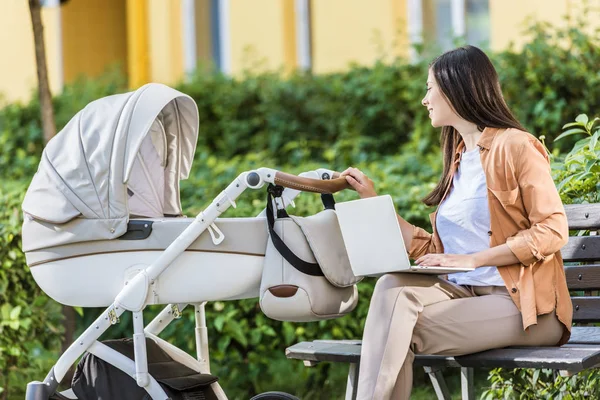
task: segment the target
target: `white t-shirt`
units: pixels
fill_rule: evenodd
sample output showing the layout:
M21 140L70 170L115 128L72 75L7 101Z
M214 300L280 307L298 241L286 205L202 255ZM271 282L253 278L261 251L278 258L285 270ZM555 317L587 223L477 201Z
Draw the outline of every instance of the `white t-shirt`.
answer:
M445 254L469 254L478 252L489 248L490 215L487 194L486 178L480 160L479 148L463 153L459 167L454 176L452 189L439 208L436 219L436 226ZM484 286L504 286L504 283L495 266L484 266L468 272L449 274L448 280L461 285Z

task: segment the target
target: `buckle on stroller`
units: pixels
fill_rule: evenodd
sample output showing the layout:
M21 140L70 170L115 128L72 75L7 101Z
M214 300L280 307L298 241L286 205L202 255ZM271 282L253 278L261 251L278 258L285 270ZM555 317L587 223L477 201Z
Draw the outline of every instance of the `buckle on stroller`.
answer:
M171 311L174 319L177 319L181 318L182 314L180 309L178 305L176 304L171 304Z
M223 242L225 238L225 237L221 230L213 223L207 227L213 243L216 246Z
M268 197L268 202L271 203L271 196L273 197L277 213L277 218L288 218L289 216L285 209L285 204L282 195L285 188L283 186L270 184L267 189Z
M111 325L114 325L120 322L120 320L116 313L114 309L111 309L108 313L109 323L110 321Z

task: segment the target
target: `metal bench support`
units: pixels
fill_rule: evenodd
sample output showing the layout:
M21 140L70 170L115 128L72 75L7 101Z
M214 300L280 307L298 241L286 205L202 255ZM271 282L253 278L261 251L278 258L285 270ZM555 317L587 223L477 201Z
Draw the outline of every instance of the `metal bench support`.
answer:
M461 384L462 400L475 400L474 387L474 368L469 368L461 367Z
M438 399L439 400L450 400L451 398L450 394L443 376L441 368L424 366L424 371L428 374L433 386Z
M357 396L357 392L359 372L359 368L360 364L358 363L350 363L346 391L345 400L356 400Z

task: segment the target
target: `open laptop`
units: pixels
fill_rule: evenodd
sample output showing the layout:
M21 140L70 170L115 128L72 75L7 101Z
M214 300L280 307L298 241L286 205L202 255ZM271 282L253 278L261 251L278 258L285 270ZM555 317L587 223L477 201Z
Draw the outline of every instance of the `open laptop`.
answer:
M407 272L431 274L439 275L473 270L473 268L463 268L436 266L411 265L407 253L391 195L383 195L375 197L345 202L337 202L335 207L339 223L353 273L357 276L378 276L391 272Z

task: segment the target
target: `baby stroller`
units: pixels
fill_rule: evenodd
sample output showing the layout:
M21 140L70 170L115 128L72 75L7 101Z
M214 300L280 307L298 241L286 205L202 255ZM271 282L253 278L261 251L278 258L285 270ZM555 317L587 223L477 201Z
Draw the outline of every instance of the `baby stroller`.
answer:
M347 187L346 182L332 171L323 169L295 176L264 168L242 173L195 218L182 217L178 182L188 177L194 156L198 133L198 111L195 102L188 96L161 84L148 84L133 92L106 97L93 102L80 111L45 148L39 166L23 201L24 221L22 235L23 250L34 279L46 294L61 304L84 307L107 307L102 313L61 356L43 382L30 382L27 387L26 400L78 399L73 389L57 394L58 386L70 367L86 352L129 376L153 399L170 399L167 388L179 377L172 376L159 381L149 367L149 348L153 347L186 371L185 385L202 384L211 388L213 394L205 398L228 399L216 380L210 376L207 330L204 313L204 302L258 297L264 255L268 236L264 217L244 218L218 218L246 188L259 189L267 182L284 186L283 207L289 204L299 191L334 192ZM197 359L157 336L189 303L195 310ZM97 340L127 311L132 312L134 333L130 355ZM144 326L143 311L146 305L168 304L153 321ZM282 393L269 398L294 398Z

